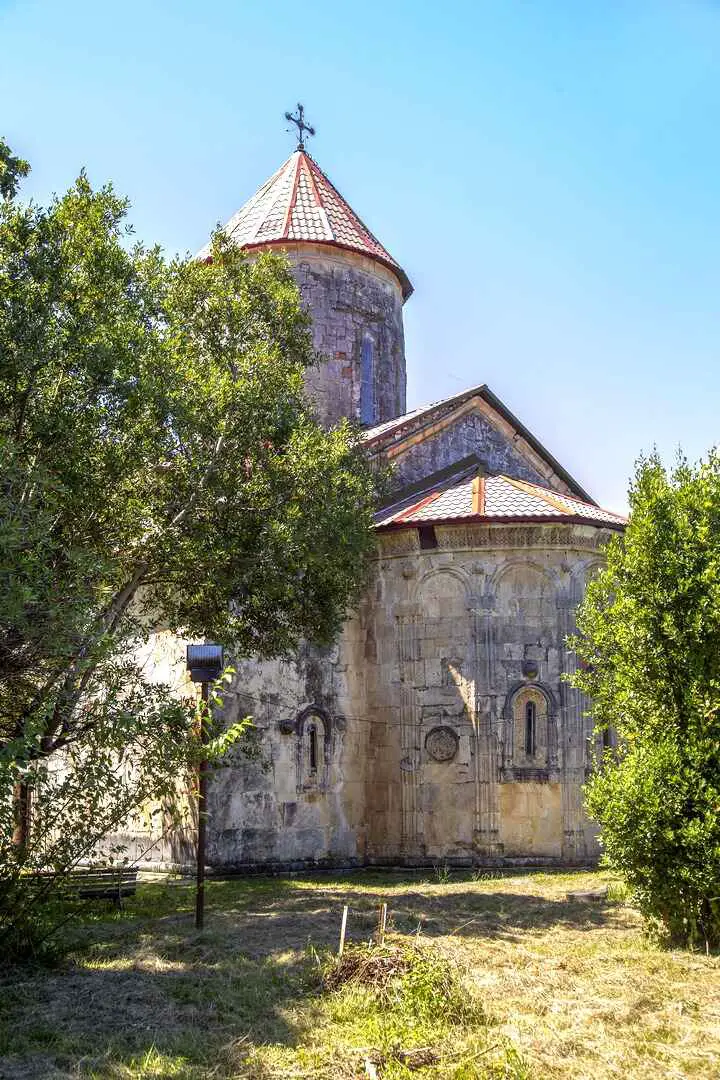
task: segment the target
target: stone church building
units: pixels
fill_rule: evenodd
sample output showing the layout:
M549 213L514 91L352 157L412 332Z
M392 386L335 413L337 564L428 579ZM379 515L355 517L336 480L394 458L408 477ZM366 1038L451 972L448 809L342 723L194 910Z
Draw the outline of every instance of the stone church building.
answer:
M272 249L285 253L313 320L315 347L328 359L306 379L323 424L347 415L360 420L369 452L394 466L395 496L376 513L377 555L372 585L333 649L303 646L292 662L239 662L227 719L253 715L260 749L257 759L240 758L213 776L209 798L208 864L220 868L292 868L373 864L578 863L597 855L594 825L584 815L581 790L593 758L591 728L582 699L562 678L574 664L565 642L588 577L601 564L603 547L625 519L602 509L492 391L484 384L407 413L403 307L413 291L407 274L359 218L302 145L225 226L228 235L247 252Z

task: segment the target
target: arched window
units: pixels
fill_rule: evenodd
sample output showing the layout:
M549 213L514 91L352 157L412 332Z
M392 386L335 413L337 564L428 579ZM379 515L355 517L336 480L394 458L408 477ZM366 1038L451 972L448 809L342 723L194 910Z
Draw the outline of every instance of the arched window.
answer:
M526 701L525 710L525 754L529 757L534 757L536 750L536 743L537 733L536 729L537 723L537 708L534 700Z
M363 338L362 344L361 365L360 412L360 420L362 424L372 425L376 421L374 391L374 367L373 344L372 338L366 334Z
M518 688L509 701L507 707L507 715L512 723L510 744L505 760L515 768L525 768L532 769L545 768L553 756L550 743L551 731L548 716L548 700L543 692L538 686L526 685Z
M322 718L314 713L305 718L300 743L300 775L299 782L302 787L315 787L323 783L324 775L326 730Z
M303 709L294 720L281 729L288 733L294 732L297 736L296 751L297 781L297 791L325 790L328 784L332 742L331 733L331 718L321 706L311 705Z
M339 730L344 730L344 718L339 716L332 718L321 705L311 704L301 709L294 718L280 719L279 726L282 735L295 736L296 785L298 793L328 790L333 744L333 732L335 724L343 725Z

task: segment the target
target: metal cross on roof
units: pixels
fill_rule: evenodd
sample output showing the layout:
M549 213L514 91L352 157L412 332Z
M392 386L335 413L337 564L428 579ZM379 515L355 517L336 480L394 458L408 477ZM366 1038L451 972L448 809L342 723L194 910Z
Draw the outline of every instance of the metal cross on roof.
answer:
M310 136L315 136L315 129L304 122L304 108L302 104L298 102L297 107L297 116L285 111L285 119L290 122L296 125L298 132L298 144L297 149L304 152L304 133L307 132Z

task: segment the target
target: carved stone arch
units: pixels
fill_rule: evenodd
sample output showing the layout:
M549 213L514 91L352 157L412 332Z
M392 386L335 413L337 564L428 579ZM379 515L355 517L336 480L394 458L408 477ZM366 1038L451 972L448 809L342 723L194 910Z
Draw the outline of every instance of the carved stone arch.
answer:
M542 628L544 633L553 624L558 593L556 584L548 569L532 558L532 553L506 559L493 576L490 586L496 609L501 619L505 620L506 625L521 617L528 627L533 626L537 632Z
M281 722L281 731L285 734L295 734L296 785L298 793L315 790L323 791L327 787L332 753L333 720L329 712L323 707L315 703L308 703L297 712L295 718Z
M582 585L583 591L588 581L598 572L605 568L606 562L604 558L597 557L585 560L577 569L578 577L582 576Z
M548 716L554 718L558 715L559 711L558 699L550 687L546 684L535 681L521 680L513 683L509 689L505 699L502 714L504 719L509 719L512 714L513 703L519 692L525 689L534 689L545 697L547 706Z
M313 703L309 703L300 710L297 714L294 722L295 730L298 736L303 737L305 726L309 719L314 716L320 719L323 724L325 742L330 742L332 737L332 719L328 711L323 707Z
M505 558L501 564L487 582L487 591L496 595L503 579L515 569L529 569L535 571L550 585L554 585L552 573L544 566L527 555L518 555Z
M425 720L440 710L436 719L455 713L455 704L462 703L462 712L472 715L471 691L475 681L474 599L472 578L464 568L449 565L433 567L422 575L414 590L416 617L414 632L414 655L418 659L422 656L426 662L421 673L414 672L413 677L422 674L422 686L432 686L454 700L452 706L449 701L421 704L419 715Z
M462 567L450 566L434 566L422 574L413 587L411 596L412 602L420 605L422 601L423 590L431 579L442 575L453 578L463 586L465 593L466 599L470 604L473 594L473 581L469 574Z
M572 610L577 608L584 596L588 581L595 573L603 568L605 564L601 557L591 557L581 561L574 566L571 573L567 595L567 606Z
M557 720L559 713L558 700L550 687L543 683L525 680L512 684L506 697L502 714L508 732L504 744L504 755L503 768L506 778L519 780L528 779L548 779L548 770L557 768Z

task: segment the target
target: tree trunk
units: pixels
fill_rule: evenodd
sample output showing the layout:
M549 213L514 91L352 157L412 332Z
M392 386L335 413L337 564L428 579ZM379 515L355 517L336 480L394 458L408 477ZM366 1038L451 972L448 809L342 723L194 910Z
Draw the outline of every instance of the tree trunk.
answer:
M30 838L31 808L32 797L30 785L24 782L20 782L14 785L13 794L13 808L15 825L13 835L13 844L20 849L21 858L23 857Z

